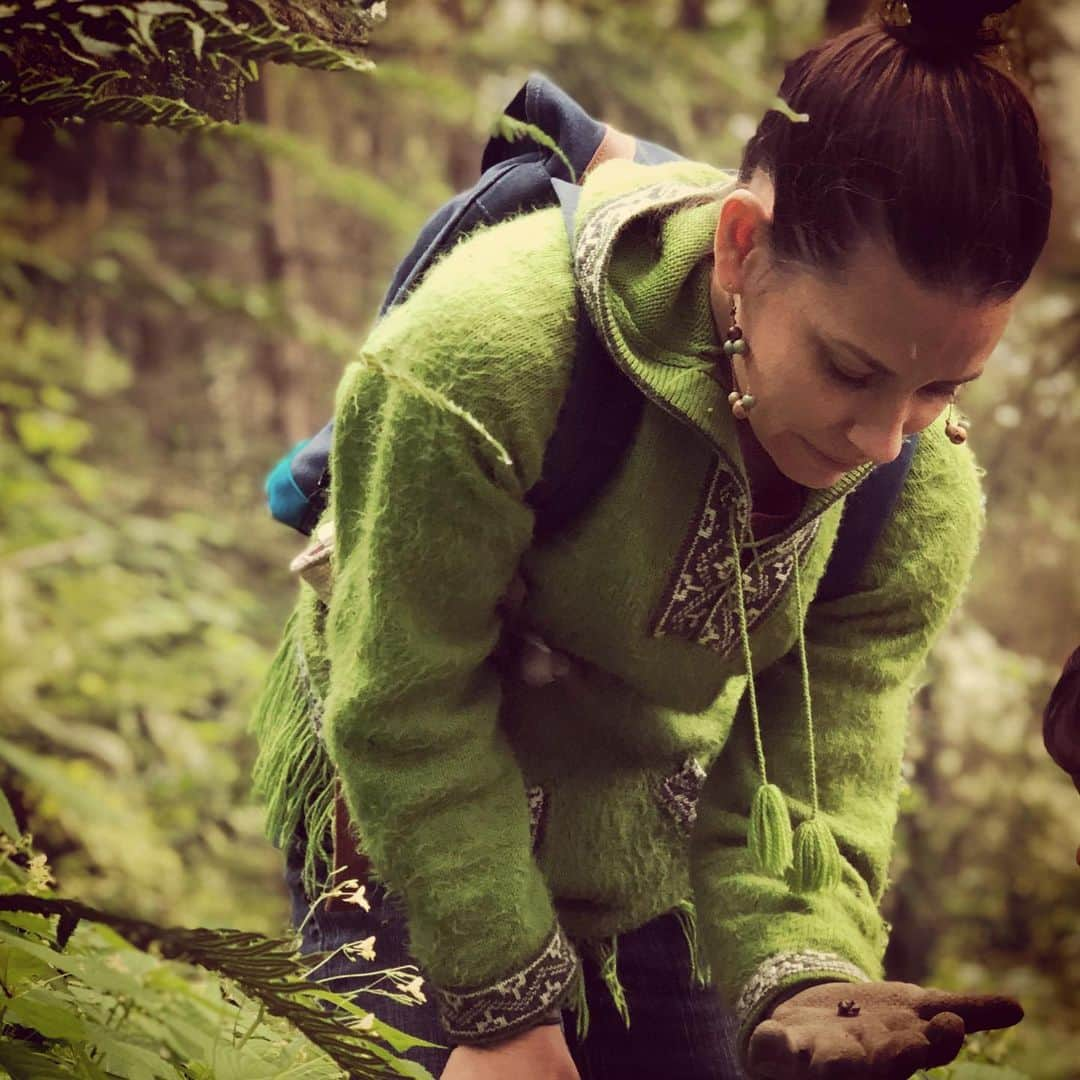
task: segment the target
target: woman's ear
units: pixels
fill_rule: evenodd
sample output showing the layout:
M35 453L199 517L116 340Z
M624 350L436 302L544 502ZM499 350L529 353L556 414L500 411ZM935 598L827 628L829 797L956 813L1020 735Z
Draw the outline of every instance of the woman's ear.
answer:
M768 229L771 222L769 210L758 195L749 189L739 188L725 198L720 214L714 238L714 264L716 273L726 291L736 293L743 292L744 265L748 256L756 248L764 249Z

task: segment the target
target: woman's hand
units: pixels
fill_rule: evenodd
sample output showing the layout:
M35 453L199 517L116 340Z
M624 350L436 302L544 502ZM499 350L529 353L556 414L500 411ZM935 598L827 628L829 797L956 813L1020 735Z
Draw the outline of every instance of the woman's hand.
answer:
M969 995L924 988L907 982L835 983L814 985L781 1002L754 1030L748 1048L749 1071L756 1080L836 1080L855 1077L879 1080L904 1080L918 1070L946 1064L955 1058L967 1033L1011 1026L1023 1019L1023 1009L1016 1000L1002 995Z
M544 1024L530 1029L516 1036L489 1047L458 1046L451 1053L439 1080L580 1080L561 1028L558 1024Z
M531 687L541 687L569 675L574 665L568 656L552 649L540 636L521 623L520 615L525 603L527 588L523 578L517 574L498 605L504 624L504 630L494 656L504 674Z

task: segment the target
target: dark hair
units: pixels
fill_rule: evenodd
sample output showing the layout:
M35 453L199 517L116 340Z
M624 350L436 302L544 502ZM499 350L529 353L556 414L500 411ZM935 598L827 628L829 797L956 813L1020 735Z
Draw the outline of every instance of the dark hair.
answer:
M1043 738L1047 751L1058 766L1071 775L1078 790L1080 790L1080 646L1067 659L1061 675L1052 692L1043 716Z
M1052 199L1048 165L1036 115L1022 86L993 57L1001 39L983 27L984 16L1012 5L1000 0L907 0L913 19L907 27L888 22L884 14L818 45L788 65L779 95L795 112L809 114L809 122L792 121L779 111L768 111L745 150L738 179L747 184L758 167L770 175L775 191L771 245L774 257L827 272L838 272L866 233L875 232L891 243L904 270L925 287L940 287L980 303L1004 302L1025 283L1046 243Z

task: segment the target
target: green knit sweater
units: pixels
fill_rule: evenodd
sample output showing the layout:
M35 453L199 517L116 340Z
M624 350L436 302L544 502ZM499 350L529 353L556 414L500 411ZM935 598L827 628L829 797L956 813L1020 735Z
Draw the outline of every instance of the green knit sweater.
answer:
M812 603L835 538L845 497L870 471L855 469L830 489L811 492L790 525L759 541L749 533L750 491L730 408L715 374L718 340L708 301L712 236L731 175L691 162L649 167L612 161L583 185L573 263L558 209L535 212L472 235L444 258L406 302L380 321L338 387L331 469L335 583L328 610L304 584L256 719L262 754L256 778L269 801L271 834L283 844L302 817L314 836L327 820L333 766L377 875L405 899L412 944L454 1040L479 1042L527 1027L568 996L581 947L611 949L615 936L673 909L695 924L714 983L743 1020L741 1044L777 997L806 982L880 978L888 930L877 909L886 888L909 708L927 652L967 583L983 518L978 472L969 448L952 446L937 423L922 435L902 497L850 596ZM533 516L523 497L537 479L567 384L581 302L612 355L648 399L640 426L611 483L568 530L543 546L531 543ZM819 813L840 846L839 887L808 895L759 870L747 852L748 813L761 774L750 720L733 571L740 563L768 780L782 788L795 824L812 815L809 750L796 641L802 620L812 699ZM546 641L576 660L572 674L538 689L504 676L490 658L501 632L500 601L516 574L528 585L523 620ZM446 395L491 438L417 386ZM795 559L805 606L796 610Z

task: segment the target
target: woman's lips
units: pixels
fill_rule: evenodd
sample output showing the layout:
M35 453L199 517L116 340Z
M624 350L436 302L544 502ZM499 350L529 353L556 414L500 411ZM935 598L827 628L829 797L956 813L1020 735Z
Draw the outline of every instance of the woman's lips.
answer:
M820 450L807 440L803 441L822 459L834 467L846 471L853 469L859 466L861 462L848 463L837 459Z

